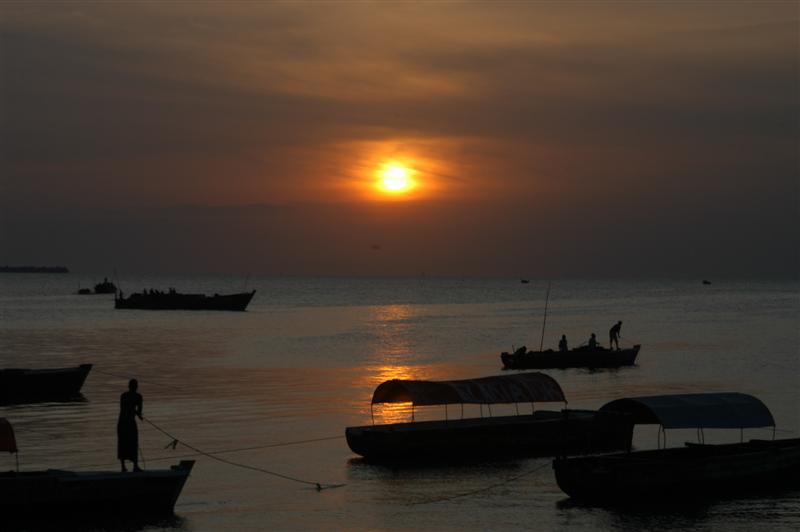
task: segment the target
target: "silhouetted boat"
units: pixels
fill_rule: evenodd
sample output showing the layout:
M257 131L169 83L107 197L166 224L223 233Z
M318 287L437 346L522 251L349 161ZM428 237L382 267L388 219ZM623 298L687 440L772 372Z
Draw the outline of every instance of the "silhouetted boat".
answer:
M0 473L0 512L3 522L20 519L25 524L40 519L51 521L67 517L92 522L103 516L109 516L119 520L172 515L175 504L192 469L195 461L183 461L169 469L134 472L78 472L61 470L29 471L12 471ZM6 420L0 417L0 452L18 453L12 426Z
M530 280L526 279L520 279L521 284L529 284L530 282Z
M707 280L703 280L702 283L704 285L709 285L713 284L711 282Z
M78 292L76 292L80 295L91 295L92 293L91 289L87 288L79 288Z
M6 404L55 400L62 400L79 397L81 388L92 367L92 364L83 364L77 367L53 369L0 369L0 403Z
M641 346L635 345L631 348L616 350L599 347L594 348L580 347L564 352L551 350L539 351L527 351L524 346L513 353L504 352L500 354L503 363L504 369L541 369L554 368L558 369L583 367L588 368L611 368L632 365L634 364Z
M346 428L346 439L351 450L369 460L378 462L413 461L417 462L506 458L523 455L550 455L568 453L582 453L627 448L633 427L621 416L582 410L534 411L533 404L537 402L567 402L556 380L539 372L464 380L439 382L407 380L390 380L379 385L374 392L371 403L412 403L412 422L350 427ZM491 405L504 403L531 403L531 414L463 419L463 404ZM445 405L445 420L413 422L413 407ZM458 419L447 418L447 405L461 405L462 418Z
M121 295L115 298L115 309L124 309L167 310L209 310L232 311L244 311L253 297L256 291L225 295L215 294L211 296L200 294L183 294L172 291L168 292L158 292L134 293L126 298Z
M94 288L94 292L97 294L111 294L116 293L117 289L114 283L106 279L102 282L95 285Z
M686 443L685 447L621 453L589 457L557 458L553 464L558 484L563 491L574 498L613 504L625 504L633 501L666 502L681 498L712 497L747 491L768 489L789 486L800 487L800 439L762 440L716 445L702 443L704 428L736 428L743 432L744 428L775 426L771 413L761 401L749 395L737 393L708 393L630 398L614 401L603 406L600 411L627 414L633 423L660 424L666 445L666 428L696 429L700 443Z

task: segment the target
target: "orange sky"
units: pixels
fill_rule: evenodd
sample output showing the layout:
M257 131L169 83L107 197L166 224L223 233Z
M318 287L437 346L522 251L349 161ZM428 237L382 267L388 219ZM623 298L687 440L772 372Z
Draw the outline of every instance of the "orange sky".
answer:
M63 238L48 237L48 222L62 231L93 231L111 216L136 239L146 239L156 218L175 236L190 222L162 214L189 206L206 214L190 223L213 227L217 210L246 209L234 217L245 221L254 206L285 215L256 223L279 224L281 233L261 243L287 260L277 269L266 256L259 263L264 272L413 274L419 271L489 274L535 271L543 258L520 248L545 229L553 244L602 251L609 232L648 227L634 242L639 248L665 246L682 257L693 257L711 239L703 260L710 266L731 265L731 231L745 239L754 226L770 237L748 248L752 254L730 272L754 272L766 252L773 271L796 271L797 252L786 252L786 241L797 243L798 119L798 8L796 2L598 3L254 3L35 3L5 3L0 24L3 40L3 259L7 262L69 262L90 270L124 253L125 245L105 253L89 250L52 252ZM416 185L405 194L385 195L374 185L389 162L407 166ZM332 231L342 244L325 260L309 257L292 242ZM342 213L371 212L371 204L387 211L383 235L364 235L358 220ZM362 253L378 237L396 257L366 269ZM548 268L558 271L592 274L570 248ZM407 234L412 221L442 240L414 246ZM438 212L474 221L479 238L470 238ZM189 259L176 253L142 269L178 269ZM504 265L481 260L481 246L518 259ZM242 272L244 264L208 263L200 269ZM250 239L276 234L274 227L246 227ZM502 225L496 219L526 211L533 214ZM630 223L617 219L621 208L631 210ZM196 265L201 249L184 248ZM688 246L686 234L699 231L698 242ZM656 273L663 261L639 266Z

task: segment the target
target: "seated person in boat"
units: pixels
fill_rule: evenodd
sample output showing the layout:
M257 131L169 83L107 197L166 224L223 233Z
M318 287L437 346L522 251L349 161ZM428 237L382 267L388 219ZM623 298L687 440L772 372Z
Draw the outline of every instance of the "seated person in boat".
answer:
M592 333L590 338L588 341L588 348L593 349L597 348L598 344L597 343L596 334Z
M562 352L566 352L568 351L568 347L567 340L565 335L562 335L562 336L559 342L559 351Z

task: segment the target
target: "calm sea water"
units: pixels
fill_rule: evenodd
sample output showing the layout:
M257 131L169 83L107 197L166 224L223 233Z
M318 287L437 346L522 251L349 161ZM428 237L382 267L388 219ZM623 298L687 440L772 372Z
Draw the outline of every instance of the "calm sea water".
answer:
M4 275L0 279L0 366L33 368L95 363L83 390L87 401L0 407L0 415L15 424L22 468L115 469L117 400L129 377L139 378L145 415L178 438L206 451L235 450L222 457L307 481L345 485L317 492L313 487L200 457L175 510L180 519L162 527L169 530L502 529L577 530L703 530L800 529L800 492L717 502L692 507L619 511L575 506L558 489L548 459L530 459L465 466L394 469L361 463L346 447L344 427L370 423L370 393L380 382L392 378L452 379L502 374L498 352L520 346L539 347L546 282L519 283L517 279L343 279L307 278L129 277L118 280L124 291L174 287L183 292L227 293L253 289L259 291L246 313L114 311L112 296L77 296L76 290L102 280L102 275ZM759 396L775 414L779 437L800 436L798 338L800 287L797 282L721 281L705 287L698 281L557 280L552 285L544 346L554 347L562 333L576 346L594 332L605 342L610 325L623 319L623 344L642 343L638 366L614 371L552 370L574 408L595 408L614 398L647 394L738 390ZM187 448L165 449L170 440L147 424L140 424L140 441L147 468L165 467L192 453ZM637 447L656 447L656 429L645 427L636 430ZM738 441L738 431L706 431L706 441ZM408 412L376 408L376 421L403 418ZM667 443L677 445L696 436L670 430ZM749 430L745 437L771 437L771 430ZM13 468L13 457L0 457L0 468ZM444 413L432 408L419 414L437 418ZM290 445L268 445L322 439Z

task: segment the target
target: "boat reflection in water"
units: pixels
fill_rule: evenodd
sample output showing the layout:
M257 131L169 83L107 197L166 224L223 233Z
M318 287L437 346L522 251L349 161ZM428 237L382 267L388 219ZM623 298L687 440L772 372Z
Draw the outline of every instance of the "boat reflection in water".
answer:
M557 458L553 464L558 485L565 493L578 500L615 505L625 505L632 502L669 503L679 499L713 498L718 496L788 487L800 487L800 438L774 440L757 440L744 441L743 432L745 428L775 427L773 416L764 404L754 396L738 393L706 393L641 397L616 400L601 407L600 412L614 412L629 416L635 424L657 424L666 444L666 429L697 429L699 443L687 443L684 447L621 453L591 457ZM742 442L717 445L704 443L704 428L725 429L739 429Z
M632 435L632 426L623 416L582 410L547 411L534 409L537 402L566 402L563 392L555 380L541 372L454 381L389 380L378 386L373 393L372 404L388 404L411 405L411 421L353 427L346 428L346 440L352 451L370 461L383 462L420 462L506 458L510 457L578 453L627 448ZM418 406L444 406L445 420L415 421L415 410ZM489 417L463 418L464 404L481 405L481 415L485 404ZM492 404L514 404L517 415L491 416ZM530 407L531 414L519 413L520 402ZM461 414L455 419L451 418L451 413Z

